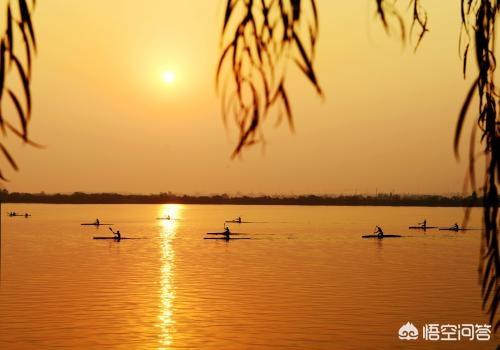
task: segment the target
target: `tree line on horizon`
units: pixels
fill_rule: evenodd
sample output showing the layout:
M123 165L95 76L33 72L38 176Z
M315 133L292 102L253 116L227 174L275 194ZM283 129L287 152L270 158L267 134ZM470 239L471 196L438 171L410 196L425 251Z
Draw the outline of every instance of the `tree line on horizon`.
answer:
M482 199L474 195L470 196L455 195L451 196L440 195L380 193L376 195L364 195L360 194L350 195L316 195L312 194L302 195L234 195L227 194L195 195L181 195L172 193L142 194L98 193L87 193L83 192L47 194L43 192L36 193L9 192L3 189L0 193L0 201L4 203L49 203L72 204L244 204L277 205L372 205L415 206L437 206L448 207L481 206Z

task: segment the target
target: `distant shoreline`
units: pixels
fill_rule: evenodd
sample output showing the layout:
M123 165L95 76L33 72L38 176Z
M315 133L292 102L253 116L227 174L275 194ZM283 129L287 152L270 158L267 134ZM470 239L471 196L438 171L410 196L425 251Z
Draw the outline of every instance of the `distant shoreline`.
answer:
M282 196L232 196L224 194L218 195L178 195L170 193L164 193L144 195L109 193L89 193L77 192L70 194L58 194L6 192L8 191L0 191L0 202L5 203L30 203L63 204L210 204L233 205L289 205L312 206L416 206L439 207L482 207L482 198L473 196L411 195L386 194L370 195L341 195L337 196L317 195Z

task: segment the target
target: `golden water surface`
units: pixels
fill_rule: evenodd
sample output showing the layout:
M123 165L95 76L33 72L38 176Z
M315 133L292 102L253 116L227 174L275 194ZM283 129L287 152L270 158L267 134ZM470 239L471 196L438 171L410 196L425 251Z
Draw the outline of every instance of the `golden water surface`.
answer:
M463 208L248 206L172 205L11 205L2 205L2 245L0 291L0 349L368 349L492 349L495 342L462 341L458 342L403 341L398 339L398 329L409 320L419 328L426 324L488 323L482 312L477 270L479 254L480 231L455 232L431 230L424 232L408 230L408 226L426 218L429 225L449 226L463 218ZM222 231L224 221L239 216L253 223L229 224L233 232L247 233L251 240L220 241L203 239L207 231ZM92 240L92 236L112 236L107 227L80 226L85 222L92 222L96 217L120 230L123 237L140 237L146 239L114 241ZM400 239L368 240L359 238L362 234L371 233L377 223L387 232L409 236ZM4 212L13 210L33 213L32 218L6 217ZM480 227L480 210L474 210L469 227ZM167 215L176 220L156 220Z

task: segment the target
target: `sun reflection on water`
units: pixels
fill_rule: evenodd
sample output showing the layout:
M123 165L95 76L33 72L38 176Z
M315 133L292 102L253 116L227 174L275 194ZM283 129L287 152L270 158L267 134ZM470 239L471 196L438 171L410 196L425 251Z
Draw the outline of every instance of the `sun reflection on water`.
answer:
M160 282L161 286L161 290L160 294L161 300L160 304L159 325L161 330L160 345L159 349L169 349L172 344L172 337L174 324L173 305L175 297L175 292L173 286L173 272L175 253L172 244L172 240L175 236L181 213L181 205L170 204L161 206L158 212L158 218L164 218L168 217L171 219L159 220L161 242L162 256L161 278Z

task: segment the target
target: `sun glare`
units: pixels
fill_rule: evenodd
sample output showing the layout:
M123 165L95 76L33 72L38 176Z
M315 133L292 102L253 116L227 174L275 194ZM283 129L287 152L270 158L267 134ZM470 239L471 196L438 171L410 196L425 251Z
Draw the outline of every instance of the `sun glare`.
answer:
M166 85L170 85L174 83L176 77L174 72L172 71L165 71L162 76L163 78L163 80Z

